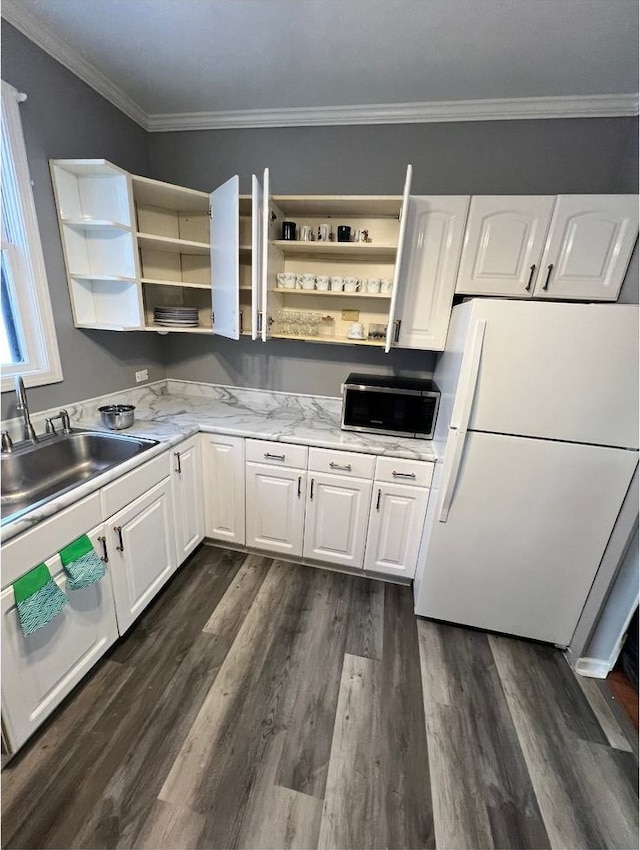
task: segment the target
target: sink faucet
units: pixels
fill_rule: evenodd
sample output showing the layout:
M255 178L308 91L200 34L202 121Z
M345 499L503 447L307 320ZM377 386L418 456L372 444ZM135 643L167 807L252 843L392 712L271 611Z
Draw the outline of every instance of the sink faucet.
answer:
M16 376L15 385L15 389L17 401L17 410L22 415L23 421L23 438L27 441L34 443L38 443L38 438L31 422L29 412L24 382L20 376Z

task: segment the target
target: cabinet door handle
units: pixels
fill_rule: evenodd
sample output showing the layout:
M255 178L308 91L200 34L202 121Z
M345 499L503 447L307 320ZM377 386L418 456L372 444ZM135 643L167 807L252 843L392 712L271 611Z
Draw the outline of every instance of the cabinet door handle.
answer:
M310 500L313 500L314 488L314 479L311 480L310 491Z
M527 285L525 288L525 291L530 291L533 281L536 266L534 263L530 268L530 273Z
M122 526L115 526L114 531L118 534L119 540L119 546L115 546L117 551L124 552L124 544L122 534Z
M285 455L278 455L270 453L266 452L268 453L264 453L264 458L274 460L285 461Z
M381 495L381 489L378 489L377 499L376 506L376 511L380 511Z
M336 469L340 470L349 471L349 473L352 469L352 468L351 464L339 464L334 462L330 462L329 465L331 469Z
M396 344L399 342L400 331L401 321L400 319L394 321L394 334L393 343Z
M553 264L550 264L548 267L546 279L544 284L542 288L545 292L548 288L553 268Z
M179 474L181 474L181 459L180 452L175 452L174 455L177 461L177 465L175 471Z
M240 311L239 316L239 329L241 335L243 332L243 315L242 311Z
M103 550L103 555L101 559L104 563L108 563L109 560L108 555L107 545L105 536L98 536L97 540L102 544Z
M299 499L301 496L301 485L302 477L300 476L299 475L298 480L297 495Z
M398 472L394 470L391 475L395 478L411 479L415 479L417 474L413 473L408 473Z

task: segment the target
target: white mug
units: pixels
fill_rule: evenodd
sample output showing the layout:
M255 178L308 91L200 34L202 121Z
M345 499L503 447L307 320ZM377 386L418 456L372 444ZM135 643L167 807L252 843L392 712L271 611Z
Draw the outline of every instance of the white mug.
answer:
M331 278L331 291L343 291L345 281L344 277L339 276L335 276Z
M291 289L295 288L296 284L296 273L287 272L285 273L279 273L277 276L278 286L281 288L286 288Z
M347 332L347 337L351 339L365 339L364 325L360 322L352 323Z
M388 279L383 279L385 280L381 280L381 292L387 294L391 294L393 286L393 281Z
M366 291L370 293L379 293L381 289L381 279L371 278L366 281Z
M329 276L324 275L320 275L316 277L316 288L320 291L328 291L330 286L330 280Z
M328 224L320 224L318 227L318 241L326 242L330 241L332 236L331 225L327 223Z
M353 277L344 277L344 288L345 292L357 292L360 288L360 282L357 278Z
M315 287L315 276L309 273L297 274L297 282L300 289L307 290L313 290Z
M300 241L312 241L313 237L312 226L301 226L300 233Z
M355 235L354 241L358 243L364 243L368 242L368 229L357 229Z

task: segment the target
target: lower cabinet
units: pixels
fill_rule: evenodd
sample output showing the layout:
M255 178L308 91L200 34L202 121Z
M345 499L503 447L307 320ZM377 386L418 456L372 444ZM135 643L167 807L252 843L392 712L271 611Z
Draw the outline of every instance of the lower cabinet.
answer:
M204 529L206 537L241 545L245 544L245 471L244 467L245 447L245 438L228 437L210 434L201 434L202 466L204 490Z
M294 556L302 556L305 518L305 501L307 485L307 471L277 467L263 464L247 463L246 468L246 545L279 553L284 553Z
M307 503L303 553L304 557L330 563L359 568L363 566L364 553L372 485L371 481L323 473L311 473Z
M407 578L413 578L416 569L419 546L426 512L429 490L400 484L376 482L372 495L364 566L365 570L387 574L394 574Z
M11 751L18 749L92 667L118 637L109 566L106 575L98 582L84 589L67 593L69 602L55 619L27 637L21 632L12 586L8 586L0 596L2 620L2 693L3 727ZM45 561L56 583L66 592L66 575L57 554ZM103 526L99 526L88 533L97 552L102 555Z
M117 622L120 634L124 633L154 597L176 568L176 554L173 536L174 521L171 488L171 479L167 477L153 488L117 513L106 522L106 533L109 558L111 563Z
M204 525L202 475L199 438L196 436L179 444L171 454L171 475L173 504L175 516L175 540L177 564L181 564L204 538Z

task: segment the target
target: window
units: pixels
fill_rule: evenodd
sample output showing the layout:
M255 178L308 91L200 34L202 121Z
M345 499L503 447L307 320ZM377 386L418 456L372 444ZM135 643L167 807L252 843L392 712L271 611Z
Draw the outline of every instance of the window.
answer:
M1 256L1 299L0 352L2 371L2 390L12 389L15 375L21 375L28 387L57 382L63 379L40 238L19 111L19 102L24 99L13 87L2 81L1 159L2 213Z

